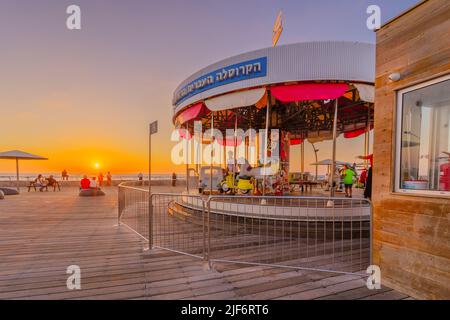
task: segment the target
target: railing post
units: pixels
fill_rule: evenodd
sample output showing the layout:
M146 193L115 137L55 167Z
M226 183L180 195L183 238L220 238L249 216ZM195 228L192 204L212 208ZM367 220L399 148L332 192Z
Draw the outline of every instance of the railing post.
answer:
M206 228L207 228L206 224L205 205L205 200L203 199L201 199L202 203L202 223L203 241L203 258L204 262L207 262L209 258L208 257L207 253L206 240Z
M150 251L153 247L153 206L152 199L152 195L149 191L149 198L148 196L149 202L149 219L148 232L149 248L148 248Z
M211 270L212 268L210 257L210 199L211 195L207 201L207 205L208 209L206 213L205 208L205 200L201 198L203 209L203 242L203 251L204 269L207 270ZM205 213L206 215L206 223L205 220Z
M211 242L210 223L210 216L211 210L210 204L211 200L211 196L209 196L207 201L208 205L207 220L207 234L208 238L207 245L207 256L208 264L210 264L210 256Z
M119 184L118 189L118 218L117 225L120 226L120 222L121 208L121 189Z

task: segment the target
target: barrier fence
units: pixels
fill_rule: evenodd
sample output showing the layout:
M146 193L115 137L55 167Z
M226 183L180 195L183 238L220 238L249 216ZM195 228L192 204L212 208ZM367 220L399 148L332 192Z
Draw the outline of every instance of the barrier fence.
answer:
M150 196L147 190L121 185L119 189L119 224L124 224L148 241L150 248L161 248L188 255L210 262L241 263L341 273L363 273L371 263L371 222L372 210L370 201L364 199L291 196L284 197L262 196L214 195L207 197L197 195L154 193Z

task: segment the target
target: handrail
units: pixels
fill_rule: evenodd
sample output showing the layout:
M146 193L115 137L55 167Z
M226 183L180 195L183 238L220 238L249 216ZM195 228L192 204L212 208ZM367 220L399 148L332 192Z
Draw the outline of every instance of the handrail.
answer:
M372 203L368 199L321 196L285 196L215 195L203 196L183 193L158 192L149 194L148 189L130 186L126 182L119 184L118 225L123 224L149 242L149 249L159 248L200 258L207 262L224 262L263 265L350 274L363 274L353 270L351 265L346 267L341 259L355 259L354 264L358 262L360 267L366 267L365 262L372 262ZM239 205L246 204L245 199L254 201L250 205L260 205L255 199L268 200L261 208L265 208L275 215L277 210L293 217L290 221L279 220L256 214L253 210L249 213L244 212ZM226 203L238 204L228 214L224 211L218 215L210 203L231 198ZM333 208L338 212L342 209L350 210L344 221L344 213L334 214L331 218L319 212ZM314 265L314 254L318 254L331 261L328 266ZM294 267L287 262L292 256L300 261L306 257L307 263L300 262ZM370 216L368 220L361 220L362 213L367 211ZM335 201L333 207L323 206L329 200ZM266 255L265 246L269 251L274 250L274 256ZM297 208L309 210L304 217ZM293 202L294 206L282 206L283 199L288 204ZM230 256L229 250L237 252ZM239 216L232 214L238 212L243 214Z

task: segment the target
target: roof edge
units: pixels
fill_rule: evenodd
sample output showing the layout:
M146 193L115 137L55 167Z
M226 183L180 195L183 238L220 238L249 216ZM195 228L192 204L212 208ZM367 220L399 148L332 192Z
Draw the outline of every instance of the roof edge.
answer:
M421 0L421 1L409 8L404 11L396 16L388 20L388 21L381 25L380 29L376 30L376 32L380 31L382 29L393 22L397 20L403 16L409 13L418 7L424 4L430 0Z

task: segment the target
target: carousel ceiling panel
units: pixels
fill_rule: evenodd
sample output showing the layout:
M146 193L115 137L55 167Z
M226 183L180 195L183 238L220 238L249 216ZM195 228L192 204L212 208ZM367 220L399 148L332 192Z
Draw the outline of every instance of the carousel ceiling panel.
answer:
M375 95L375 89L373 85L362 84L354 83L353 85L356 87L359 93L360 97L361 100L364 101L372 103L374 103Z
M262 99L265 94L266 90L265 88L260 88L256 89L237 92L230 93L206 100L205 104L209 110L214 111L218 111L243 107L251 106L256 104Z
M312 100L322 100L335 99L342 96L348 89L348 85L341 83L307 83L309 84L286 85L271 87L270 91L275 98L283 102L305 101Z

